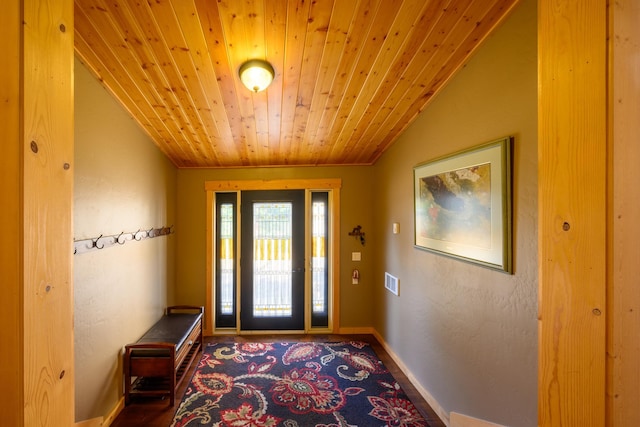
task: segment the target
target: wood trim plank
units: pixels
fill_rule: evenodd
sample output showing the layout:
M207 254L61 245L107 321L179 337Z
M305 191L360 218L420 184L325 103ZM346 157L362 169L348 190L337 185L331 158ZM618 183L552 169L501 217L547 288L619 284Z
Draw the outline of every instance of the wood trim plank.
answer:
M577 2L555 0L538 3L538 36L539 77L538 120L538 194L539 330L538 379L538 425L542 427L589 425L605 425L606 290L607 198L607 2L592 0Z

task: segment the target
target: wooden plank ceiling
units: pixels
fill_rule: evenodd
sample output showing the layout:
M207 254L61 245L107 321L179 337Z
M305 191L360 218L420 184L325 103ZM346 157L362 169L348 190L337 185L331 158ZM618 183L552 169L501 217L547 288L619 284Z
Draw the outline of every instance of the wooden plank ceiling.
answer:
M123 105L177 167L215 167L372 164L389 147L518 0L146 0L75 0L75 46L78 57ZM244 61L254 58L266 59L275 67L275 80L266 91L255 94L241 85L237 71Z

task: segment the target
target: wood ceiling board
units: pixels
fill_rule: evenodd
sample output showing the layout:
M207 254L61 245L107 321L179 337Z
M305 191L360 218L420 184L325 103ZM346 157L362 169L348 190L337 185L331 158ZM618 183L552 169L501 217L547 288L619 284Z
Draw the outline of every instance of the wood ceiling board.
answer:
M111 50L107 44L101 43L101 38L84 12L77 5L74 10L75 32L75 45L76 53L99 80L114 96L141 126L156 143L164 154L177 166L183 166L176 160L186 156L181 146L172 142L174 134L179 133L178 129L172 129L158 114L158 109L152 107L159 104L157 98L149 99L144 97L141 91L137 89L137 83L129 71L123 67L116 54Z
M313 2L298 0L156 0L147 3L134 0L76 0L76 52L177 167L216 167L372 164L389 147L515 4L518 0L401 0L392 2L381 0L317 0ZM275 68L275 78L268 90L255 94L241 85L237 70L246 59L266 58Z
M483 9L486 13L481 19L474 21L477 25L468 32L466 38L457 41L452 45L459 46L458 51L449 57L438 59L430 64L419 78L425 81L431 81L433 85L428 92L421 97L415 98L413 102L406 110L403 116L390 118L385 124L394 124L390 129L383 126L378 131L378 135L371 136L380 142L380 147L376 148L375 161L385 151L427 105L433 97L464 64L473 52L499 23L507 16L515 4L511 4L506 11L503 2L495 1L492 8L478 8L480 11L472 9L478 4L471 4L470 10L481 13ZM445 62L451 64L451 69L443 69L435 64ZM462 29L451 33L455 37L460 37ZM446 50L442 50L442 54L446 55Z

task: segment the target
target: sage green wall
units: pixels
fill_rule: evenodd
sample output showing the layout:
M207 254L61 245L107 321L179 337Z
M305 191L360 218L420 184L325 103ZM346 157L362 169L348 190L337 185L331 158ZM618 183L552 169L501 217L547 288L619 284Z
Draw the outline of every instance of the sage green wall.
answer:
M321 167L221 169L178 169L178 217L176 229L177 247L176 271L178 279L175 297L177 303L204 305L206 289L206 264L205 260L206 242L206 194L204 189L205 181L224 180L342 178L340 221L340 281L341 327L370 327L372 323L373 305L373 278L371 274L375 242L369 237L373 222L371 208L374 196L373 185L373 167ZM357 225L361 225L366 234L367 240L365 246L347 233ZM361 275L360 285L351 285L351 272L354 267L360 269ZM358 251L362 253L362 262L351 262L351 251Z
M122 393L121 351L125 344L136 341L161 315L174 287L174 235L141 240L74 255L74 309L76 420L80 421L109 414L115 407ZM75 62L75 158L72 168L74 172L74 239L82 239L171 225L175 222L176 169L80 62Z
M377 240L374 263L376 316L373 325L418 380L447 413L452 411L508 426L535 426L537 422L537 50L536 1L524 0L474 55L392 147L375 165L374 234ZM413 168L416 164L509 135L515 137L513 193L514 274L510 275L417 249L413 245ZM400 297L383 290L383 278L386 270L400 279ZM401 223L401 234L392 235L392 222Z

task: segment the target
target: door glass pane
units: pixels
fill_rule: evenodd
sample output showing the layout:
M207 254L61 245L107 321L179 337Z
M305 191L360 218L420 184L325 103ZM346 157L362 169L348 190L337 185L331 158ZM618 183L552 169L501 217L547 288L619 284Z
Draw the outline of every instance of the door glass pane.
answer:
M312 295L312 307L313 313L324 313L327 311L326 300L327 257L326 253L327 233L326 203L323 201L314 201L312 204Z
M311 300L312 304L311 311L311 327L316 328L323 328L329 326L329 313L330 307L329 292L330 246L329 223L329 212L330 212L328 192L320 191L314 192L312 194L311 236L312 240L312 249Z
M291 250L292 228L292 204L288 202L262 202L253 204L253 229L254 233L253 250L253 317L288 317L292 315L292 269Z
M232 314L234 305L234 240L234 205L229 203L223 203L220 207L220 226L219 259L220 281L218 285L220 287L219 310L220 314Z
M215 221L215 285L214 294L215 300L214 315L216 328L234 328L237 323L237 308L238 304L237 291L238 255L237 257L238 242L237 227L238 223L237 206L237 193L217 193L215 202L216 206Z

